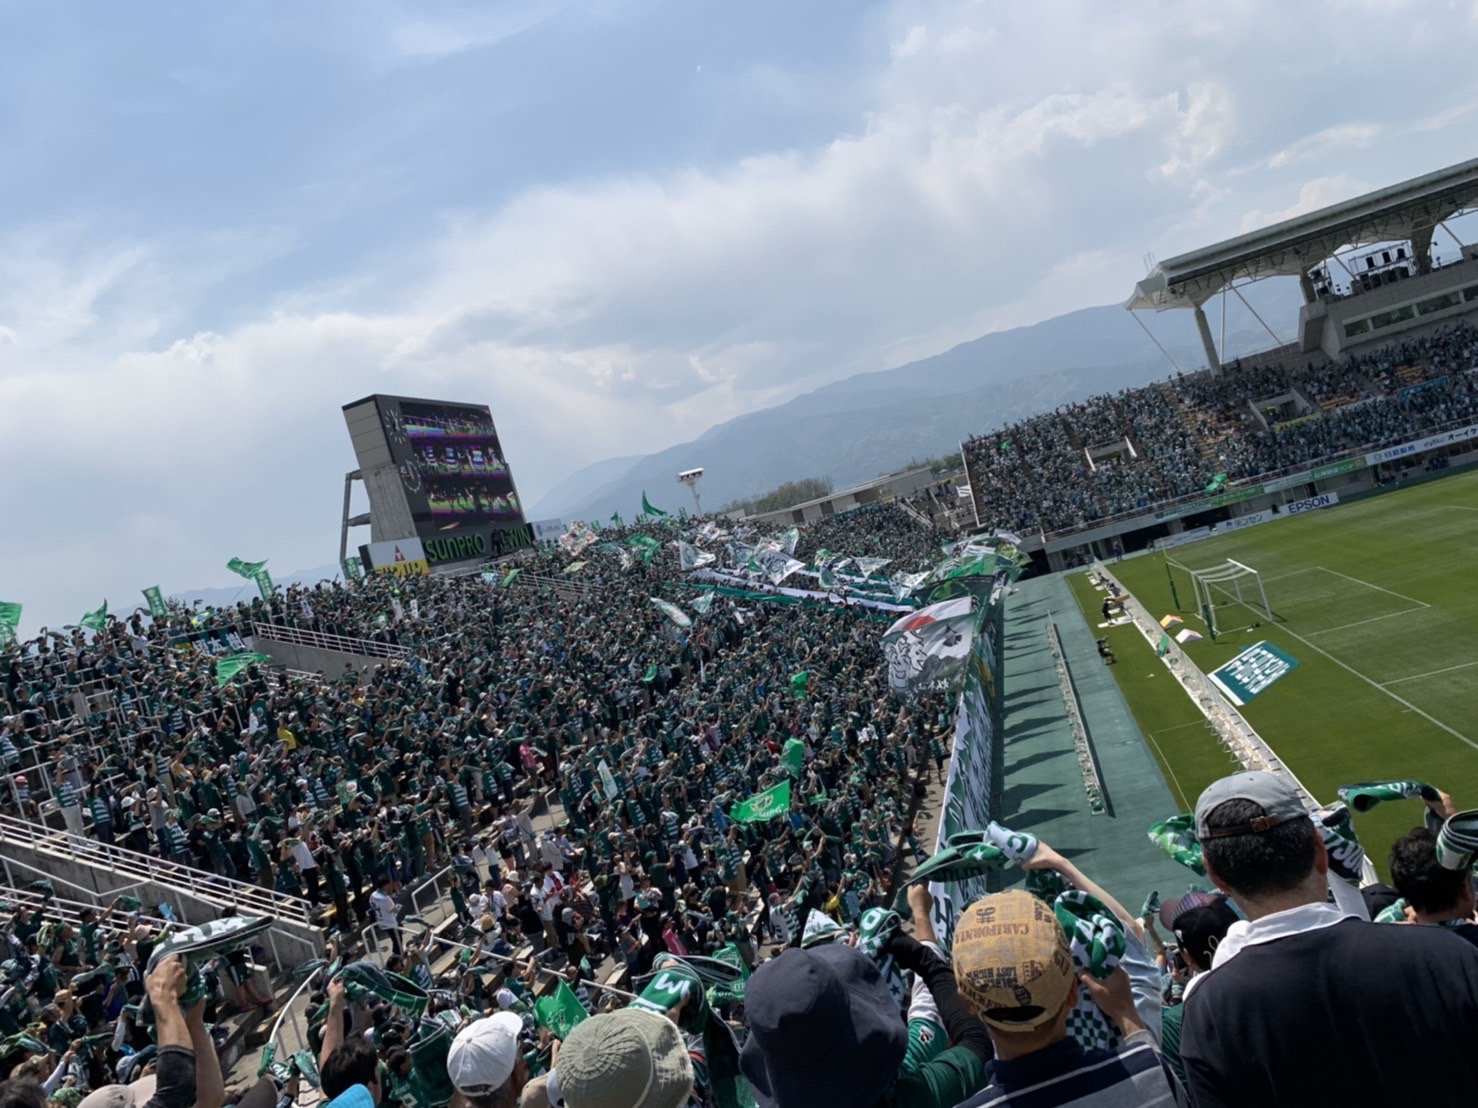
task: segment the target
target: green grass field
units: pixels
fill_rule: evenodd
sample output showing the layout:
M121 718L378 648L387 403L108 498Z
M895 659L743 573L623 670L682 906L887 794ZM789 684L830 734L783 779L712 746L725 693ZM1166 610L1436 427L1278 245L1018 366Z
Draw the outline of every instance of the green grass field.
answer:
M1312 792L1323 802L1334 801L1338 786L1364 780L1421 778L1450 792L1460 808L1478 807L1478 580L1478 471L1174 548L1168 556L1188 567L1207 568L1234 559L1260 571L1277 620L1226 598L1214 614L1221 634L1186 646L1187 655L1207 673L1255 642L1267 639L1298 659L1301 665L1242 708L1244 716ZM1137 630L1127 626L1104 630L1119 659L1114 673L1176 799L1189 811L1203 786L1234 768L1196 708ZM1187 577L1176 573L1180 609L1172 603L1164 554L1136 556L1108 568L1157 617L1177 610L1189 627L1205 634ZM1383 873L1389 843L1421 821L1418 802L1389 803L1356 820L1362 840ZM1090 626L1098 627L1102 597L1080 570L1069 581Z

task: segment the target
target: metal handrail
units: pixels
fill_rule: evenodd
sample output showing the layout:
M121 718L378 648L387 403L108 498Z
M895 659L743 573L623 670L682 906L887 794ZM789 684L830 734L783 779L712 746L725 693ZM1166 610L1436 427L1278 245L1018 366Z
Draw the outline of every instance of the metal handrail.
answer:
M311 904L302 898L267 889L254 884L214 874L206 875L192 867L164 862L149 855L48 828L13 816L0 814L0 841L12 840L26 847L104 867L128 877L144 880L181 891L208 902L249 908L256 913L307 925L311 923Z
M351 654L392 659L409 658L411 651L404 646L365 639L347 637L282 625L252 622L253 639L266 638L287 644Z

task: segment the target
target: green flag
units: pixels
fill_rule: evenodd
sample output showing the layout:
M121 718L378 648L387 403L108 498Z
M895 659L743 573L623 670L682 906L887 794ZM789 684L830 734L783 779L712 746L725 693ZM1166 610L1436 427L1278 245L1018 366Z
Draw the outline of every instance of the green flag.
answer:
M344 574L345 580L358 580L364 578L364 573L362 561L358 556L345 557L341 564Z
M253 579L257 585L262 599L267 601L272 599L275 587L269 573L264 567L254 574Z
M646 668L642 678L642 683L646 684L650 684L656 680L660 669L656 663L650 663Z
M1209 494L1214 494L1220 492L1227 483L1229 475L1224 472L1215 475L1211 481L1205 488L1205 492Z
M804 762L804 742L793 737L786 742L782 755L782 760L793 777L798 777L802 771Z
M610 517L610 522L619 527L624 526L624 522L618 511L616 512Z
M23 606L19 603L0 601L0 646L4 646L16 639Z
M149 607L151 618L161 618L167 615L167 608L162 597L160 586L153 586L142 590Z
M804 699L807 694L807 686L809 675L808 671L802 671L793 675L790 680L791 689L794 695L799 699Z
M784 816L789 810L791 802L791 782L787 780L773 787L736 804L730 809L730 819L737 823L763 822L773 818Z
M508 587L518 576L521 572L521 567L512 567L507 572L502 579L501 583L502 587Z
M649 602L661 611L675 626L685 629L692 626L693 620L681 608L663 599L652 597Z
M218 659L216 665L217 687L224 687L235 675L251 664L273 661L270 655L259 653L248 652L231 655Z
M670 514L655 507L648 501L645 491L642 492L642 508L643 514L659 518L667 518Z
M254 580L259 572L265 567L267 559L259 562L247 562L239 558L233 557L227 562L227 568L233 572L249 580Z
M703 592L700 596L693 600L692 604L693 610L701 615L707 615L713 604L715 593L711 588Z
M535 1018L538 1025L550 1031L553 1036L562 1040L568 1037L571 1030L588 1017L587 1011L565 981L560 979L553 995L538 998L535 1002Z
M1157 655L1162 657L1166 655L1170 649L1171 641L1169 635L1162 632L1157 647Z
M96 631L102 631L106 626L108 611L108 606L105 600L101 607L94 611L84 614L79 621L82 627Z
M634 535L627 540L627 545L635 551L643 564L650 565L661 544L656 540L646 535Z

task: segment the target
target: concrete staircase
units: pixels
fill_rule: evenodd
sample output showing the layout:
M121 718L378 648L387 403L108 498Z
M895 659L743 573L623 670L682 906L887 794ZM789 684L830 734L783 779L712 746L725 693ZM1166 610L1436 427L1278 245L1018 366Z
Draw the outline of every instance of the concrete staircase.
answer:
M0 815L0 860L16 888L42 877L71 889L80 901L106 906L118 894L134 895L149 905L168 904L185 924L199 924L220 918L228 908L245 915L270 917L275 922L263 945L271 951L275 966L281 971L322 954L325 945L322 931L313 921L314 906L306 900L106 844L7 815Z

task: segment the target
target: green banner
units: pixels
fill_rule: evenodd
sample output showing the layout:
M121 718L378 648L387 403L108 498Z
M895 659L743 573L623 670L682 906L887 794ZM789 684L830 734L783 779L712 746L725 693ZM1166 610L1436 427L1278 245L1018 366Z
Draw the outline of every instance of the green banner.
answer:
M260 594L263 600L271 600L274 592L274 585L268 571L263 567L255 574L253 578L259 589Z
M0 647L7 645L17 638L19 624L22 611L21 603L0 601Z
M1235 705L1242 706L1299 665L1298 660L1267 641L1261 641L1249 647L1235 658L1210 673L1209 678Z
M1262 484L1225 493L1218 496L1207 497L1190 503L1167 508L1155 513L1155 519L1163 520L1179 518L1202 511L1237 503L1263 495L1266 490Z
M222 687L226 684L243 669L252 664L272 661L271 655L247 652L228 656L217 660L216 667L217 686Z
M233 556L226 565L229 570L249 580L254 580L266 565L267 560L256 562L248 562Z
M96 631L101 631L106 627L108 612L108 606L105 600L99 609L84 614L79 621L80 626Z
M501 587L509 587L521 572L521 567L513 567L508 569L501 581Z
M730 819L737 823L762 822L788 814L791 803L791 782L787 780L773 787L736 804L730 809Z
M646 535L634 535L627 540L627 545L636 552L638 558L645 564L650 565L661 544L656 540Z
M1362 456L1343 461L1313 468L1309 472L1310 480L1315 481L1335 476L1353 472L1366 467L1366 459Z
M141 590L148 604L151 616L156 619L165 617L167 613L167 608L162 597L160 586L154 586Z
M357 556L345 557L341 564L346 581L363 579L364 575L362 560Z

